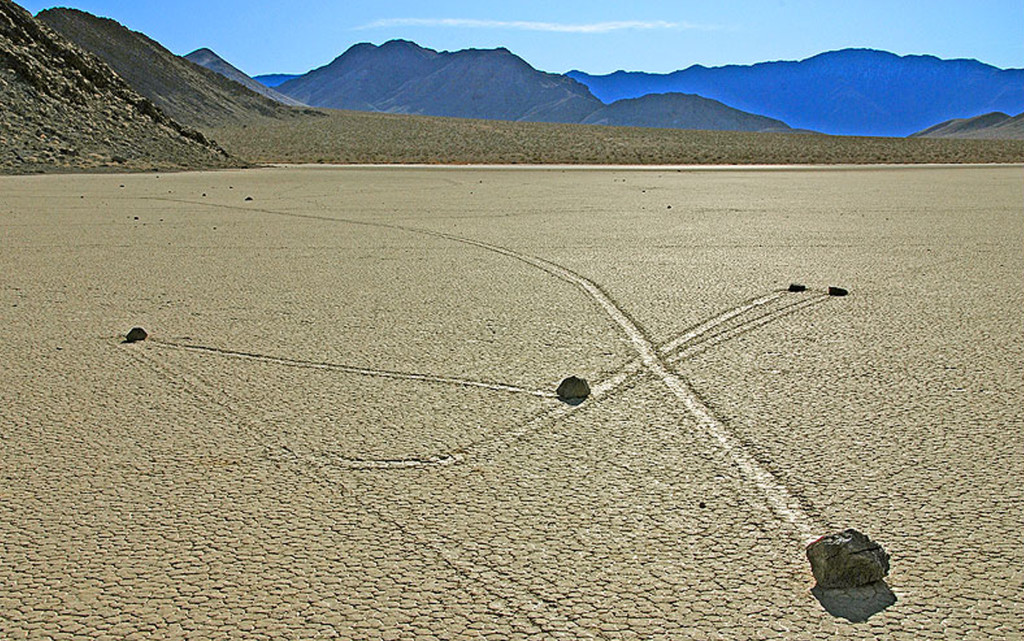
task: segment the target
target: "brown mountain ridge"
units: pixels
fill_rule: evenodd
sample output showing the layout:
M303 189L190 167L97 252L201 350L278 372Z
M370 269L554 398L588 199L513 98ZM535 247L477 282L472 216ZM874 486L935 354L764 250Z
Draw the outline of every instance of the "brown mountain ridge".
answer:
M132 31L113 20L99 17L74 9L58 8L41 11L37 16L39 20L69 40L100 58L140 93L146 96L171 117L190 126L203 130L226 124L242 122L259 117L286 118L296 115L290 108L255 92L217 73L174 54L144 34Z
M911 135L911 137L934 138L989 139L1024 140L1024 113L1012 116L1002 112L993 112L969 118L961 118L948 120Z
M260 83L229 63L215 52L207 48L201 48L183 56L187 60L217 73L244 86L252 91L285 105L302 107L307 105Z
M0 0L0 172L22 173L43 170L115 167L126 169L163 168L205 168L238 165L225 152L200 133L169 118L149 100L138 93L101 61L56 34L10 0Z

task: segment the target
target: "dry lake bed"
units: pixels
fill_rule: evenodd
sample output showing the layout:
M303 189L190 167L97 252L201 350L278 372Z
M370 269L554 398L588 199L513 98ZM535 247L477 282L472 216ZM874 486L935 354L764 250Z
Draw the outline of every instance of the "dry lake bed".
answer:
M288 167L207 173L7 177L0 183L0 638L691 639L1019 639L1024 583L1024 215L1020 167L682 169ZM816 591L803 548L814 537L848 527L867 533L893 555L887 583L847 595ZM557 383L573 373L589 380L594 394L575 406L554 397ZM133 325L146 328L147 341L123 343ZM824 295L829 285L848 288L845 298Z

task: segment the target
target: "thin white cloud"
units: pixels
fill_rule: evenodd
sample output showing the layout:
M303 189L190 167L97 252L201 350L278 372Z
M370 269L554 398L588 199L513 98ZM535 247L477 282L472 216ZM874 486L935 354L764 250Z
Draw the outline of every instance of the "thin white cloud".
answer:
M718 27L681 22L659 21L616 21L578 24L528 21L510 21L446 18L391 18L377 20L355 28L368 29L398 27L435 27L520 30L569 33L600 34L626 30L664 30L671 29L694 30L712 30Z

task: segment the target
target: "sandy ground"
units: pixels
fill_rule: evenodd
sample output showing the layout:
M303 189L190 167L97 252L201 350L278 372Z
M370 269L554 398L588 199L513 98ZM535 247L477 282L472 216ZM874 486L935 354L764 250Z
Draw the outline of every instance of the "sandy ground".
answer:
M0 177L0 638L447 638L798 638L1016 638L1023 615L1024 429L1024 227L1019 167L917 168L761 170L531 170L411 168L287 168L209 173ZM816 593L802 547L810 537L849 526L871 535L893 554L888 584L851 594ZM578 407L560 403L551 392L570 373L588 377L596 394ZM145 343L120 343L134 324L152 333ZM845 299L821 295L827 284L848 287ZM809 285L807 294L782 293L790 281Z

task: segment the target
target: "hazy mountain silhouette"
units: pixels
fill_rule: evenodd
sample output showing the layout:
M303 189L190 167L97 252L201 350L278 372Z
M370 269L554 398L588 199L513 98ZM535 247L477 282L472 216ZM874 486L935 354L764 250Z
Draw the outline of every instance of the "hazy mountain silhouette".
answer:
M103 166L137 169L152 167L214 167L234 164L221 149L198 132L183 126L163 113L149 100L138 93L101 61L44 26L21 7L8 0L0 0L0 170L21 172L58 168L93 168Z
M667 74L619 71L609 75L591 75L576 70L566 74L588 86L597 97L606 102L656 93L681 92L712 98L738 109L783 120L791 126L833 134L905 136L944 120L998 111L1017 113L1024 109L1024 69L1003 70L972 60L944 60L931 56L898 56L888 52L865 49L847 49L820 54L802 61L762 63L746 66L705 67L698 65Z
M253 76L253 79L270 88L274 88L287 81L298 77L302 74L263 74L261 75Z
M582 120L583 124L590 124L712 130L755 131L791 131L790 127L784 122L734 109L716 101L690 94L669 93L648 95L638 98L620 100L595 111Z
M72 9L49 9L38 13L37 18L74 43L99 57L137 91L153 101L165 112L181 122L198 128L207 128L231 122L239 122L258 116L284 117L290 114L289 108L254 92L223 76L174 54L143 34L129 30L115 21Z
M1024 140L1024 112L1013 117L1001 112L994 112L971 118L952 119L938 124L916 133L910 137L950 138L993 139L1007 139Z
M194 63L202 66L242 85L254 92L283 104L291 106L305 106L303 103L276 91L256 81L232 65L208 48L202 48L185 55L184 58Z

